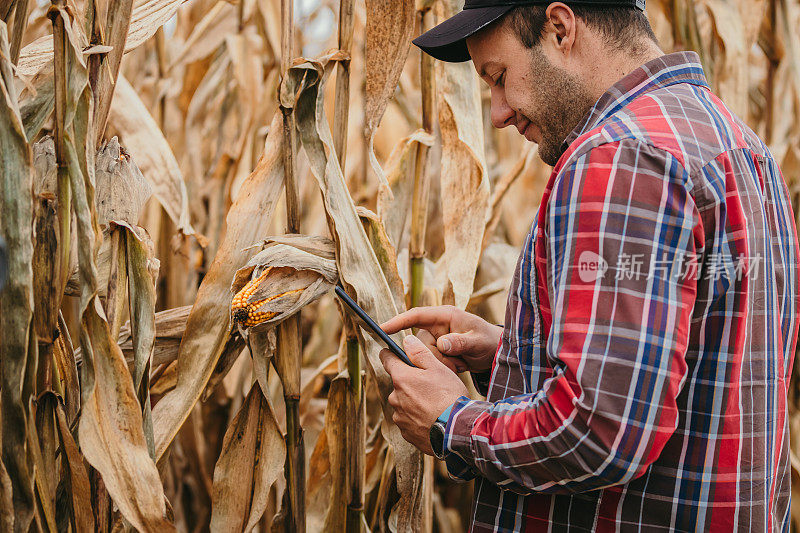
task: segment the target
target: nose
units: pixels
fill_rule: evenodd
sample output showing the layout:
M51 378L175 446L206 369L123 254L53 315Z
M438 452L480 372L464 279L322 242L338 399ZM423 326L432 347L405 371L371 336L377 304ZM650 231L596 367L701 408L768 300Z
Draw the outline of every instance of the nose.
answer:
M516 113L508 104L505 97L504 92L500 87L491 87L491 121L493 126L499 130L515 123Z

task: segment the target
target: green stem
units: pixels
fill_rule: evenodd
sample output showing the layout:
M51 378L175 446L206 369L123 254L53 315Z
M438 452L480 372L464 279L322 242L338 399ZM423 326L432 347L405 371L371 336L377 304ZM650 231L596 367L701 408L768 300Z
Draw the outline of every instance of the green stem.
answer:
M349 489L348 502L346 517L346 533L360 533L363 520L364 506L363 498L365 445L365 399L363 391L363 381L361 360L358 340L355 336L347 339L346 343L347 355L347 365L349 380L348 415L351 422L347 427L347 446L350 451L348 458L347 484Z
M299 418L299 398L293 398L285 397L286 411L286 428L287 460L285 464L285 472L287 483L287 491L289 506L289 512L287 516L287 525L290 531L305 532L305 466L303 433Z

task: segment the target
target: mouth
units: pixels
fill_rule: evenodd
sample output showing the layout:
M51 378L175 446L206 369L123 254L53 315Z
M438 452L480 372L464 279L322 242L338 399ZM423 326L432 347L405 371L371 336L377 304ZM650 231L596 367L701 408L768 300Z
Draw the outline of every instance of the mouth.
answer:
M534 138L533 137L533 123L529 122L525 128L520 132L526 139L527 140L531 142L535 142Z
M523 136L529 141L534 142L533 137L532 139L533 122L526 118L521 122L517 123L516 127L517 127L519 133Z

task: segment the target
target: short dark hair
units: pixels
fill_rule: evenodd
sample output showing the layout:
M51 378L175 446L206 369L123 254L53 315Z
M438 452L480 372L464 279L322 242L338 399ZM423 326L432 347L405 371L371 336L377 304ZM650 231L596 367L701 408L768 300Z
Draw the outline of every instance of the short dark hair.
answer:
M645 37L657 43L657 39L645 13L634 7L613 7L583 6L571 5L567 2L577 18L581 18L589 26L596 29L608 39L609 45L616 49L624 51ZM513 9L506 15L505 21L526 47L533 48L539 44L547 21L546 14L547 6L537 5L535 6L520 6Z

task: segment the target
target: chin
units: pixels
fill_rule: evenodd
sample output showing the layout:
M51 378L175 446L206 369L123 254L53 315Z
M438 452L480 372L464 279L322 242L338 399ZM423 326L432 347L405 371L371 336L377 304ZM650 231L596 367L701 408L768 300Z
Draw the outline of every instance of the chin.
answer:
M548 165L554 168L563 154L560 149L555 149L551 146L545 145L539 142L538 149L538 155L541 160Z

